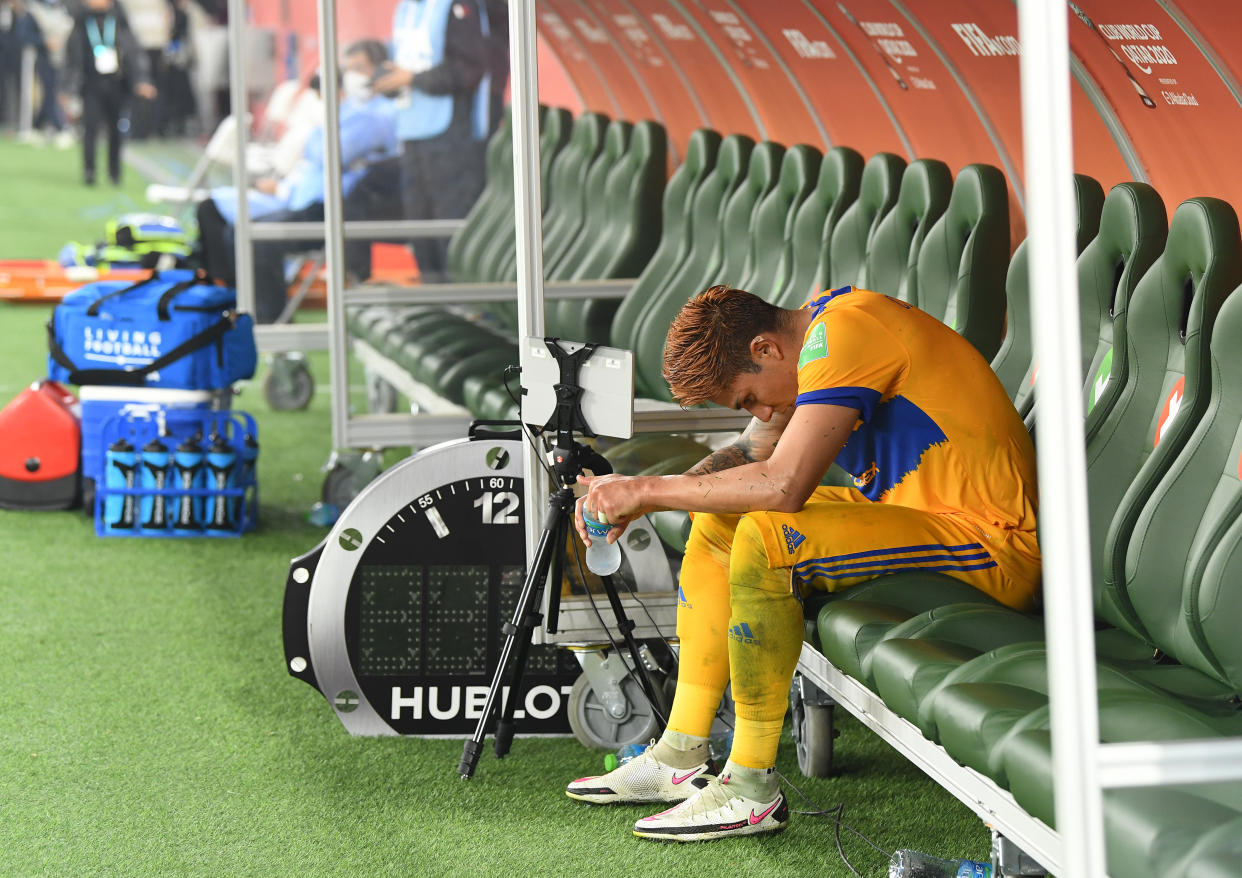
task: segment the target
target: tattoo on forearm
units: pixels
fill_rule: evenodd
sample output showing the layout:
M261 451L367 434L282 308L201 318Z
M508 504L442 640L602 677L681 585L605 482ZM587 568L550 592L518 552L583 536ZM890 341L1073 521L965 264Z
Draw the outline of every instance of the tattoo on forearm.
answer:
M744 465L755 461L750 455L750 442L743 437L735 443L714 452L686 472L687 475L704 475Z

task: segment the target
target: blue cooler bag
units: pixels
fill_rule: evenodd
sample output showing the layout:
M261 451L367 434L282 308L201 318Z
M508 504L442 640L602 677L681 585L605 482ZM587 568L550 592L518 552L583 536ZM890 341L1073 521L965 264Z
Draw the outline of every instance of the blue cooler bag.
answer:
M103 281L89 284L66 295L48 323L49 375L53 380L79 385L99 384L198 390L220 389L254 374L257 358L251 315L237 313L235 290L210 283L203 275L186 270L158 272L138 283Z

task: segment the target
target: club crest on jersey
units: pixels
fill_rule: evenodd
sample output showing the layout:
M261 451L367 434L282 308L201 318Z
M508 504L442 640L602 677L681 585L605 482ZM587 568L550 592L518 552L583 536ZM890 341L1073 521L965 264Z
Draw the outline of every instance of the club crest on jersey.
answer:
M801 350L798 362L799 369L816 360L826 358L828 354L825 323L820 322L813 326L807 337Z
M874 481L879 472L877 464L873 461L870 467L865 471L859 475L853 477L854 485L860 490L864 489Z
M684 591L679 585L678 590L678 601L679 605L688 609L693 609L693 605L688 601L684 593Z
M793 554L796 549L805 539L805 535L786 524L782 524L782 529L787 550L789 554Z
M729 636L740 643L752 645L759 645L760 642L758 638L754 636L748 623L744 622L740 622L730 628Z

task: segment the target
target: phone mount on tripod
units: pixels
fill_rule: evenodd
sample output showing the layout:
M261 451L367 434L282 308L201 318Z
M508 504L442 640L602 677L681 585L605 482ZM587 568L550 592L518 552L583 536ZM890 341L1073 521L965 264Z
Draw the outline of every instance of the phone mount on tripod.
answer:
M588 469L597 475L611 473L611 466L599 453L575 440L575 432L591 437L603 434L626 438L632 433L633 361L629 351L546 338L527 339L526 378L531 386L523 402L522 417L538 435L552 435L553 474L557 484L548 500L546 517L511 620L501 627L506 639L475 732L465 744L458 771L463 780L473 776L492 719L498 715L494 737L494 750L499 759L508 753L514 733L515 699L501 705L501 694L507 684L511 693L519 691L533 632L544 620L536 610L543 588L549 583L547 632L556 634L559 611L561 573L566 543L571 531L575 507L574 487L578 476ZM668 708L663 691L650 677L633 633L636 624L626 614L611 576L601 577L620 634L632 659L639 684L663 726ZM591 386L598 389L587 398L600 401L584 403L583 368L591 369ZM598 432L593 431L583 410L599 414ZM629 422L618 421L618 411ZM616 403L623 395L624 408Z

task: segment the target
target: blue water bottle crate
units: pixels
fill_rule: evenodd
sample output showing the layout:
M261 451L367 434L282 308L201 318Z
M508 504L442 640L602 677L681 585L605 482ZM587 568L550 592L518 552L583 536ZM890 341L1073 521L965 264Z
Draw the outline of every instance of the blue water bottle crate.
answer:
M104 471L96 486L95 513L96 533L101 536L173 537L236 537L256 526L258 506L256 465L259 447L255 420L248 414L237 410L163 409L151 413L125 412L107 419L98 435Z

